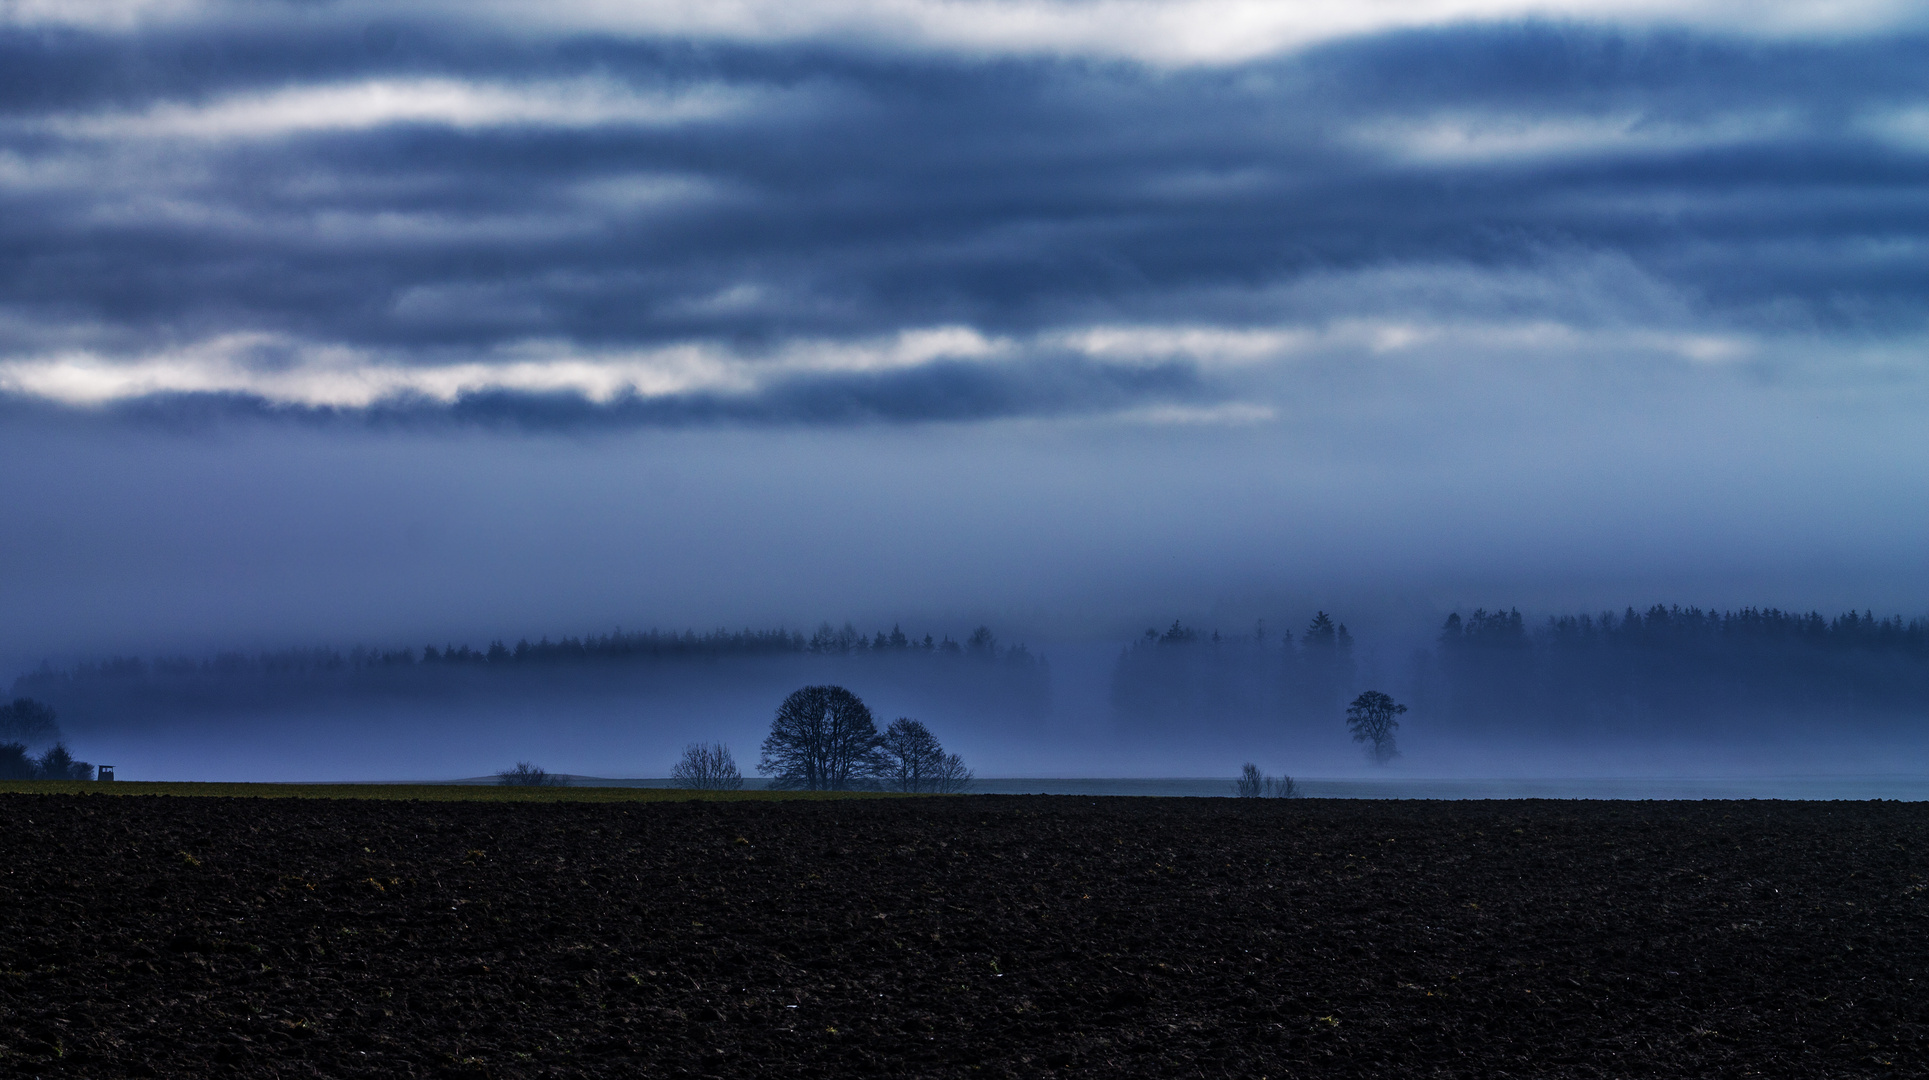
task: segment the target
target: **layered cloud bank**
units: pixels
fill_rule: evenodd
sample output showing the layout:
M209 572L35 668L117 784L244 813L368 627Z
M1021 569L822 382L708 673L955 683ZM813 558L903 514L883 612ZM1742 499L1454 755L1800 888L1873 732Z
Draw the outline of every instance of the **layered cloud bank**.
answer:
M1902 0L1759 0L1746 4L1725 0L1333 0L1288 4L1243 0L735 0L702 5L663 0L572 0L535 7L501 0L417 1L408 10L423 20L459 20L528 36L654 38L764 45L831 43L901 51L936 51L975 55L1055 55L1121 58L1170 65L1235 64L1339 38L1470 23L1570 18L1640 28L1684 28L1760 37L1855 36L1925 25L1919 6ZM16 26L106 29L243 25L253 27L340 25L395 19L394 6L366 1L273 4L185 0L15 0L3 14Z
M1494 359L1527 355L1580 365L1727 365L1741 378L1918 379L1929 179L1929 42L1913 4L1412 3L1308 5L1226 3L951 4L853 1L845 4L548 4L539 26L516 5L19 4L6 8L0 38L0 394L69 409L468 419L561 426L957 421L1086 415L1249 422L1287 414L1323 364L1389 371L1446 363L1494 379Z

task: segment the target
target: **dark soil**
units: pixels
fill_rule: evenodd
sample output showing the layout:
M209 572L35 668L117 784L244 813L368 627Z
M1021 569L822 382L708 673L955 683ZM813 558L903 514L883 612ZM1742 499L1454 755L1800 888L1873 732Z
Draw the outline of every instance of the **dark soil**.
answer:
M499 804L0 795L0 1072L99 1076L1104 1076L1831 1077L1929 1074L1929 804L1396 802L996 797L821 803Z

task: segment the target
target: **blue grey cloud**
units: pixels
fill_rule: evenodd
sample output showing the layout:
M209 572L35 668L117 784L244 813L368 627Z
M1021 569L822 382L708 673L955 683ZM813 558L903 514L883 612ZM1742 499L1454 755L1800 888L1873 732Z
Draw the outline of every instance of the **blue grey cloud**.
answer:
M1922 330L1929 173L1929 39L1899 33L1812 42L1552 23L1435 27L1342 39L1283 56L1180 70L1076 57L975 57L819 42L750 44L606 33L532 37L487 20L398 18L289 25L255 19L136 30L14 28L0 37L0 384L14 394L80 403L211 394L291 415L347 409L561 425L962 420L1278 397L1278 375L1233 374L1183 347L1153 358L1064 350L1093 326L1328 333L1336 318L1401 326L1479 316L1490 324L1747 339L1769 352L1787 335L1910 336ZM934 349L884 373L867 360L798 361L798 355L955 327L993 343L977 353ZM1623 291L1519 289L1520 280L1567 281L1611 265ZM1434 283L1420 292L1380 287L1417 274ZM695 349L704 359L681 367L665 351Z
M461 393L449 401L402 396L352 408L271 401L259 395L228 392L146 394L113 403L97 411L95 418L160 431L203 432L233 421L287 422L320 429L435 431L458 425L523 432L563 432L636 427L687 428L726 425L841 427L874 423L964 422L1002 418L1075 416L1156 405L1209 411L1227 396L1208 385L1194 365L1171 362L1150 366L1097 365L1075 357L994 365L938 361L903 371L790 378L744 393L701 392L644 396L630 393L599 402L572 391L541 393L497 389ZM0 415L44 420L59 407L15 395Z

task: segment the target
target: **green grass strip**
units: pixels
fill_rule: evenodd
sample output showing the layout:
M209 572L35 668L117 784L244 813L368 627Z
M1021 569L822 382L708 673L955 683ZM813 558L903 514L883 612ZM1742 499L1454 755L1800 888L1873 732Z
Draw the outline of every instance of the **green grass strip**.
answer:
M250 783L127 781L101 782L75 781L0 781L0 794L42 794L122 796L145 795L195 797L328 799L521 802L773 801L912 797L893 793L863 792L763 791L705 791L669 788L565 787L517 787L497 785L417 784L352 784Z

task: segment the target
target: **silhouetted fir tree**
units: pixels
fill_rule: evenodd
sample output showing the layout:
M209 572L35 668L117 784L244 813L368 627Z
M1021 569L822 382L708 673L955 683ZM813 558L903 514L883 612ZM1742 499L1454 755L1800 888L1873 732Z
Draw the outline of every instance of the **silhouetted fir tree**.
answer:
M28 749L25 743L17 742L0 743L0 780L26 780L35 778L35 763L28 755Z
M63 744L57 743L32 764L34 778L52 780L94 780L94 770L90 763L74 759Z
M1257 730L1277 723L1279 691L1279 659L1261 636L1227 636L1216 630L1203 631L1176 620L1163 632L1151 627L1123 649L1113 669L1111 700L1116 713L1128 729L1150 734L1203 724L1223 729L1229 726Z
M1337 624L1325 611L1318 611L1300 638L1293 691L1302 710L1318 714L1329 713L1339 707L1355 678L1352 637L1343 625Z

